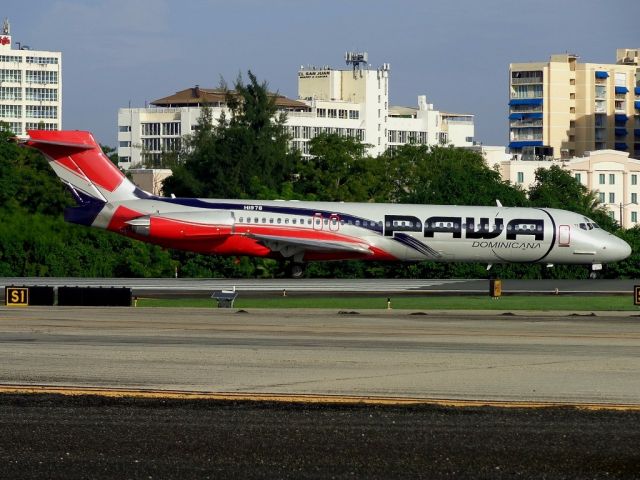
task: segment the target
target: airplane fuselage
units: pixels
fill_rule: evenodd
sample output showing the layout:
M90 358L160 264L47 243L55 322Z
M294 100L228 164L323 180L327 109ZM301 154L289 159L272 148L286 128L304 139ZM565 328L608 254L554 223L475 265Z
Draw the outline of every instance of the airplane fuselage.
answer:
M556 209L500 207L283 201L181 199L154 197L121 202L118 206L106 206L95 220L94 225L168 247L221 255L244 255L291 258L297 261L343 259L419 261L423 260L495 263L543 263L598 264L610 261L627 249L618 238L599 228L590 220L578 214ZM297 239L363 247L336 251L294 247ZM133 216L142 220L127 223ZM288 237L294 244L285 244Z

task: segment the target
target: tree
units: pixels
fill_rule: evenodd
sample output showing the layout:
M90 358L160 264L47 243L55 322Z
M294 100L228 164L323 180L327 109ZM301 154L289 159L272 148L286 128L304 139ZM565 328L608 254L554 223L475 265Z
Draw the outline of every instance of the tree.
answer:
M409 145L399 150L397 154L395 172L397 176L393 180L398 184L393 193L401 203L477 205L486 206L496 204L496 200L507 206L525 206L528 202L524 191L502 180L498 172L488 167L483 157L478 153L462 148L437 146L431 147Z
M215 198L261 198L277 196L283 184L289 181L297 154L289 151L288 143L289 139L285 127L286 115L282 112L278 113L276 106L276 95L269 93L266 82L259 83L253 72L248 71L249 83L245 84L241 76L235 82L234 89L226 92L228 115L222 115L215 125L210 107L203 108L195 133L184 138L181 158L184 162L183 166L175 169L174 175L165 181L165 192L180 195L190 195Z
M555 164L549 168L538 168L535 173L535 183L529 190L529 198L533 206L563 209L579 213L591 218L603 228L609 231L617 230L617 224L608 214L605 207L599 203L596 193L590 190L579 182L568 172Z
M308 200L365 202L373 200L372 195L376 185L384 180L375 177L373 167L380 162L364 156L364 145L355 139L332 134L322 134L317 136L310 141L310 153L312 157L299 160L297 170L299 178L293 187Z
M55 215L59 215L64 208L72 203L71 197L65 190L51 170L48 163L40 153L30 149L18 146L12 139L13 135L7 131L0 131L0 207L4 207L12 210L21 209L31 212L37 212Z

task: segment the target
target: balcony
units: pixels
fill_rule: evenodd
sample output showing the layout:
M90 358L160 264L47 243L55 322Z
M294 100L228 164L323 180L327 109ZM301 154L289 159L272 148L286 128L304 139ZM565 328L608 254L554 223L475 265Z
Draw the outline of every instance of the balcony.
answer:
M533 146L543 146L543 142L541 140L539 141L532 141L514 140L509 143L508 147L511 148L516 148L514 149Z
M541 127L543 126L543 122L540 118L540 120L515 120L510 122L510 127L513 128L530 128Z
M536 98L532 97L530 98L512 98L509 102L509 106L520 106L524 105L531 106L543 106L543 98Z
M543 80L541 76L539 77L531 77L517 78L513 78L511 79L511 83L512 85L519 84L542 84Z

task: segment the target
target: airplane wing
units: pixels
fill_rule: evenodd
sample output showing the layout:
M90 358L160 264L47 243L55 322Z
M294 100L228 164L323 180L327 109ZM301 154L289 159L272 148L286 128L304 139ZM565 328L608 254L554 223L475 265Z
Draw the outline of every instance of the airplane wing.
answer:
M285 257L290 257L300 253L311 252L348 252L363 255L372 255L373 253L366 244L354 243L344 241L322 240L317 240L305 238L300 238L250 233L246 233L245 235L258 241L263 245L273 251L281 253Z

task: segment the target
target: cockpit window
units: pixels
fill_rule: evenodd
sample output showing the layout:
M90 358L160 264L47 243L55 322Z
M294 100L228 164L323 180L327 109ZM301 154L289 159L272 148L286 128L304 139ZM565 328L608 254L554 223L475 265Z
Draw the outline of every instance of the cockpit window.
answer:
M600 227L599 225L592 220L586 217L583 217L584 223L580 223L579 225L581 229L586 230L599 229Z

